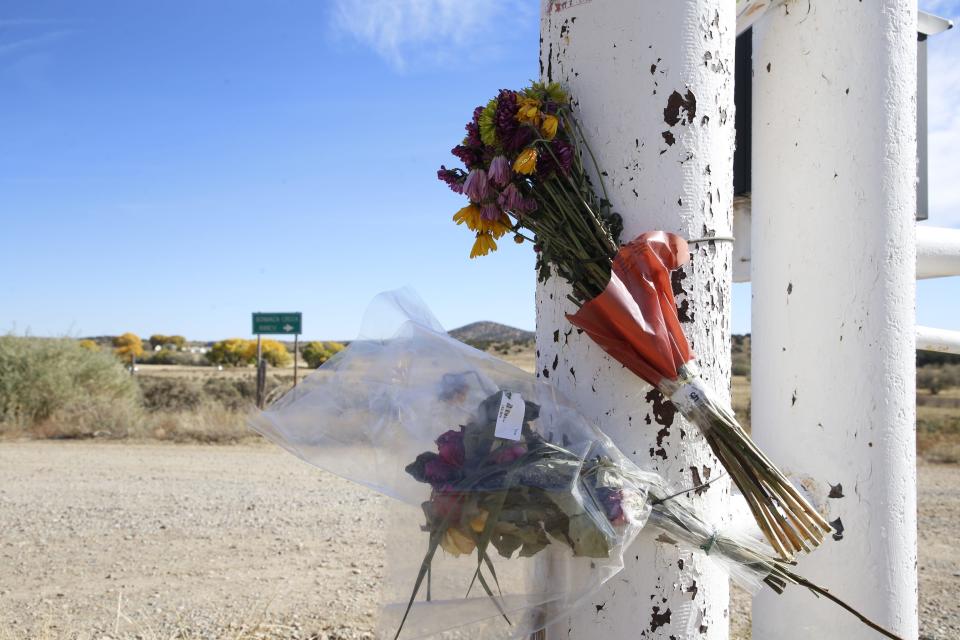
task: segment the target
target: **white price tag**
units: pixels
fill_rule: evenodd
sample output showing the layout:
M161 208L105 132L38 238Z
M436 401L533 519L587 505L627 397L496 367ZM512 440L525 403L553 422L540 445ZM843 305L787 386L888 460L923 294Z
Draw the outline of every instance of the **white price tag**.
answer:
M495 433L496 437L512 440L519 440L521 435L523 420L525 412L525 403L519 393L508 392L504 391L502 395L495 428Z

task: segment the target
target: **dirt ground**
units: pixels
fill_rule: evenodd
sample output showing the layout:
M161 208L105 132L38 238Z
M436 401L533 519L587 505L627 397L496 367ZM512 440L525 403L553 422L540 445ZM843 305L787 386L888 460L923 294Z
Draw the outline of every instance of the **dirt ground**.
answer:
M375 625L378 588L383 572L381 498L352 484L319 472L268 445L207 446L156 444L53 442L0 443L0 640L123 638L300 638L349 639L369 637ZM926 465L920 467L921 589L922 639L943 640L960 637L960 604L953 594L960 583L960 557L951 540L960 520L960 466ZM733 603L734 638L749 638L748 600L740 594Z

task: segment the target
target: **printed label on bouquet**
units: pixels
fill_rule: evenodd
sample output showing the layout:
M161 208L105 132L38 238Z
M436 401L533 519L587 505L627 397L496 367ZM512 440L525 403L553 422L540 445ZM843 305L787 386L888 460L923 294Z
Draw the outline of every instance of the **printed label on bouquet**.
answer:
M695 409L700 405L705 404L707 399L706 390L699 379L695 380L680 387L670 398L671 402L683 413L689 413Z
M505 392L502 395L495 428L495 436L501 438L513 440L519 440L521 435L524 413L525 415L525 403L519 393Z

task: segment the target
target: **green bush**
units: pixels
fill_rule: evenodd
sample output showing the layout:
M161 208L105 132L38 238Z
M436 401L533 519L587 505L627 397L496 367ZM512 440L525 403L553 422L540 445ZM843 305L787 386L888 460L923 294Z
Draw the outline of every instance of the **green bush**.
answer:
M150 352L143 357L140 362L144 364L171 365L190 366L206 366L210 364L209 362L203 355L164 348L158 351L154 351Z
M204 388L196 381L188 378L176 377L165 377L137 376L137 381L141 388L144 408L150 411L188 411L195 410L201 406L205 399Z
M252 376L248 378L210 378L205 381L203 390L207 398L222 405L226 409L233 411L244 411L255 405L256 383ZM271 382L276 383L269 375L266 382L269 390Z
M941 391L948 388L960 386L960 364L943 364L939 365L927 365L917 369L917 387L921 389L927 389L931 395L936 395Z
M23 338L3 335L0 339L0 424L6 430L31 430L48 437L87 437L97 434L117 436L129 435L139 429L141 416L139 408L139 388L112 353L92 351L83 347L76 340Z

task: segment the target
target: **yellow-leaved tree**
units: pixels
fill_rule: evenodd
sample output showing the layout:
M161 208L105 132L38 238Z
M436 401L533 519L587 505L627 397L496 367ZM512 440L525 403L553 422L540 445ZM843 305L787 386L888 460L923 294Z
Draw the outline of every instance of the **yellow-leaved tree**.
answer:
M263 339L261 345L262 356L271 366L278 367L289 366L292 362L292 357L285 345L276 340L268 339ZM257 345L256 340L249 340L249 356L251 361L255 362L256 358L256 349Z
M142 341L137 335L127 332L113 339L114 352L121 360L130 361L143 355L144 351Z
M303 349L302 354L309 366L313 368L317 368L323 364L330 358L344 349L345 345L339 342L327 341L314 341L306 344Z
M255 359L255 343L253 358L249 354L249 349L250 341L240 338L231 338L214 343L207 355L208 360L214 365L233 366L239 366L248 364Z

